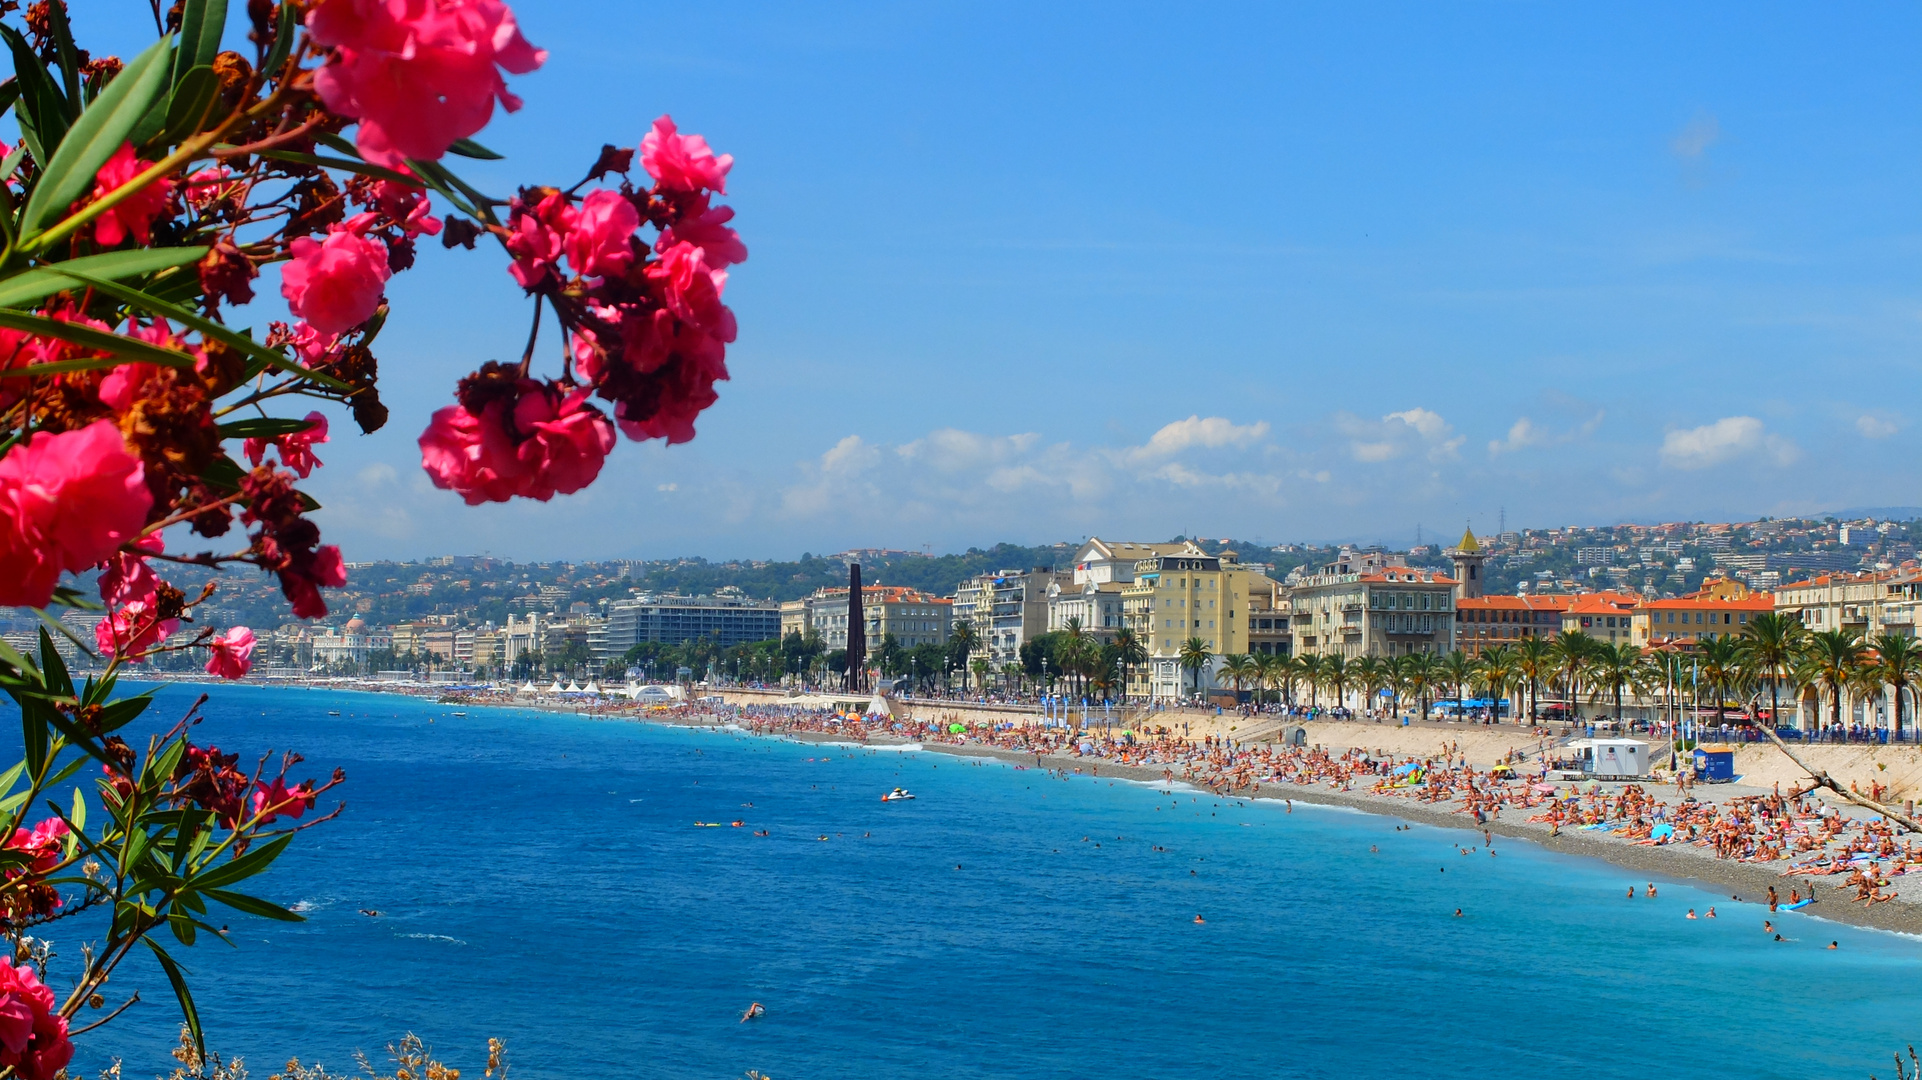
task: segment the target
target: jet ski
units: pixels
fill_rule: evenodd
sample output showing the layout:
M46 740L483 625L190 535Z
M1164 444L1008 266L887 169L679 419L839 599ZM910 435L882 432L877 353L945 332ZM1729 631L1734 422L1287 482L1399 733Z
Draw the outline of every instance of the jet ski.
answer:
M904 789L897 787L880 797L882 802L912 800L916 797Z

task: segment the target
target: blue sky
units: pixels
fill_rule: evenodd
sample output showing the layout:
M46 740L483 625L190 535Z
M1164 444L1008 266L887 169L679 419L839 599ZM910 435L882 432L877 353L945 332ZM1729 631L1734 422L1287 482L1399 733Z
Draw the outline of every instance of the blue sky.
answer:
M364 439L342 417L315 482L324 530L352 559L472 551L522 558L789 556L808 550L1191 534L1280 540L1385 539L1495 526L1696 519L1922 502L1915 462L1922 310L1922 86L1913 63L1922 10L1911 6L1449 4L1077 5L673 5L522 0L514 8L549 64L512 84L528 105L481 136L510 160L466 171L492 189L576 179L604 141L631 146L662 111L737 158L729 189L751 256L728 284L741 329L721 398L688 446L621 444L594 489L556 502L470 509L424 482L412 440L467 369L518 354L527 312L497 253L431 250L389 289L397 311L378 348L393 423Z

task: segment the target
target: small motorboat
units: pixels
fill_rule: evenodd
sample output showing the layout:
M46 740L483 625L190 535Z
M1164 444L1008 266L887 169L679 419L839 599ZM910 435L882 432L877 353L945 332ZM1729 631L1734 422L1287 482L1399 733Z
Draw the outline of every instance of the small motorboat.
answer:
M896 787L891 791L881 796L881 801L902 801L916 799L913 794L900 787Z
M341 715L338 710L329 710L327 715L337 717Z

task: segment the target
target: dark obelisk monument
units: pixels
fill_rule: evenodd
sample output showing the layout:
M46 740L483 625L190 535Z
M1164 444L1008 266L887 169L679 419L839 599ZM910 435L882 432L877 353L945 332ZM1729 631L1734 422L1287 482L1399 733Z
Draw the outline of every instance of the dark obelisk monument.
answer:
M862 692L866 690L865 641L865 625L860 564L850 563L850 589L848 607L848 623L844 688L851 692Z

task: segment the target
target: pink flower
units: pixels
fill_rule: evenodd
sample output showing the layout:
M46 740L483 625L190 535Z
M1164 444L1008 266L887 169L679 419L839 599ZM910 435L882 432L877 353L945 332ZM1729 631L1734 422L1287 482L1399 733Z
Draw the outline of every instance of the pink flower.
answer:
M613 429L602 414L586 402L586 389L569 392L525 378L509 383L503 379L489 383L483 391L463 396L464 403L437 410L419 440L424 468L436 486L458 492L470 506L519 496L547 501L557 494L570 494L593 482L615 440ZM470 404L480 406L479 414L469 411Z
M337 588L346 585L347 575L338 547L333 545L321 545L312 551L293 555L289 564L279 570L284 595L289 600L293 616L302 619L316 619L325 617L329 610L319 592L320 587Z
M297 819L313 806L315 801L310 782L304 782L291 790L286 786L283 777L277 777L270 782L257 782L257 788L252 797L252 807L254 815L259 816L268 811L261 820L261 824L270 823L282 815Z
M269 341L270 346L278 342L284 342L292 345L298 359L304 364L311 367L331 359L330 354L336 344L337 334L323 334L308 323L303 321L288 329L284 323L273 323L276 333L284 335Z
M633 235L640 226L640 216L630 201L617 192L601 189L588 194L575 214L572 230L565 239L566 255L575 272L586 277L618 276L626 272L635 257Z
M572 229L576 213L562 194L557 192L547 196L530 210L517 199L510 213L509 236L504 243L514 260L509 271L524 289L532 290L549 281L561 257L565 238Z
M315 467L324 464L312 453L311 446L329 441L328 426L325 416L314 410L305 418L308 424L307 429L278 436L270 440L261 438L247 438L242 447L251 465L260 466L266 447L271 445L276 448L281 464L295 472L301 478L307 478Z
M282 293L294 314L308 321L318 333L341 334L361 324L375 313L390 273L387 248L379 241L361 234L378 216L367 212L333 227L323 242L301 236L288 246L293 258L282 268Z
M736 323L732 312L720 301L727 277L726 271L708 268L703 250L690 243L681 243L667 250L658 261L647 266L646 276L660 289L663 303L677 317L724 343L731 342L736 338Z
M56 1013L54 993L42 984L32 968L24 964L17 967L0 960L0 1065L11 1066L20 1080L52 1080L72 1060L73 1048L68 1033L67 1020Z
M735 216L732 207L708 207L706 196L701 196L692 209L662 230L655 249L663 253L681 243L691 243L702 250L706 265L718 269L747 260L747 251L737 232L726 224Z
M651 377L648 399L652 411L641 413L634 398L621 401L616 410L616 422L623 434L638 442L660 437L673 445L694 439L694 419L719 399L713 383L728 378L722 343L684 324L678 327L668 345L668 359Z
M421 234L436 235L441 231L442 222L431 215L431 201L423 190L390 180L381 180L374 188L375 204L381 214L400 228L407 237L411 238Z
M109 607L138 601L153 602L160 580L149 565L147 555L164 552L164 542L158 534L140 538L125 546L133 549L116 551L103 562L98 584L102 602Z
M78 430L64 433L38 432L0 458L0 604L44 607L51 599L61 571L81 571L102 562L118 548L137 537L153 504L140 460L128 452L114 423L101 419Z
M232 171L228 166L223 165L201 169L189 175L183 193L187 203L195 209L205 211L237 193L241 185L231 181Z
M130 234L143 246L151 242L151 222L166 211L173 182L163 178L151 182L94 219L94 238L101 247L116 247ZM124 143L102 167L97 175L93 198L98 200L130 181L152 164L138 159L131 143Z
M160 644L178 628L178 619L158 617L157 605L151 594L149 599L127 601L113 608L95 626L96 647L104 656L121 658L131 662L143 662L149 651Z
M231 680L243 678L251 668L251 654L257 640L250 628L242 626L231 627L226 635L213 638L207 643L212 655L205 666L207 673Z
M640 148L643 168L655 178L661 190L693 193L704 190L725 194L725 178L733 163L732 155L715 156L704 138L698 135L680 136L670 116L664 115L655 121L650 131L643 137Z
M58 865L63 854L64 840L69 831L65 822L58 818L49 818L41 821L31 830L20 828L16 829L10 842L5 845L9 849L29 855L32 859L27 871L36 874L45 874Z
M336 52L315 75L315 89L331 111L360 119L356 144L367 160L395 168L407 158L438 160L455 141L476 134L489 122L496 99L510 112L519 109L521 101L509 92L497 68L526 75L544 63L546 52L533 48L521 35L512 11L498 0L321 0L310 7L305 22L315 42Z

